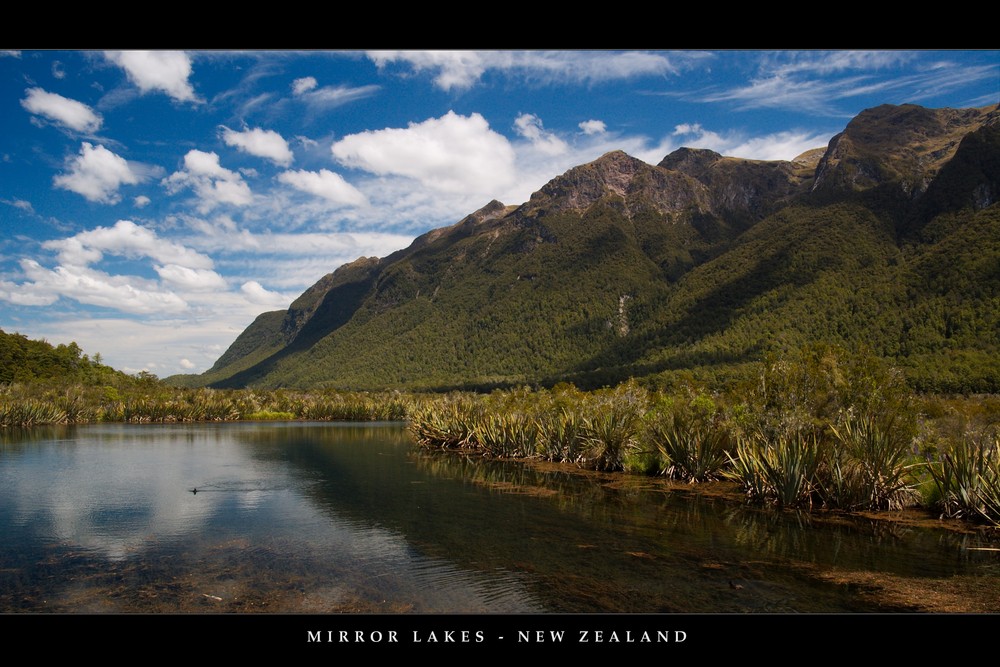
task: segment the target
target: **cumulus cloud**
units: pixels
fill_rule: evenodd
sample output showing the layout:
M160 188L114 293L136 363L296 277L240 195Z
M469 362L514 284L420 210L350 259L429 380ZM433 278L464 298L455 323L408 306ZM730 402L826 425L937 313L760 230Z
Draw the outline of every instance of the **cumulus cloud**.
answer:
M287 142L280 134L272 130L264 130L260 128L247 129L241 132L237 132L223 125L223 140L227 145L235 147L241 151L259 157L263 157L281 166L289 166L294 158Z
M112 227L99 227L62 239L48 241L42 244L43 249L56 252L57 265L50 270L34 259L22 259L20 265L26 279L22 285L0 284L0 298L21 305L50 305L62 296L85 304L99 306L134 314L182 313L188 310L190 304L184 295L214 292L228 288L226 282L215 270L211 258L178 243L161 238L153 231L128 220L120 220ZM159 280L133 275L112 275L91 266L103 260L106 254L139 261L149 260Z
M190 370L195 368L195 364L185 357L179 360L179 365L186 370Z
M300 95L316 88L318 84L317 80L311 76L295 79L292 84L292 90L294 95Z
M35 87L26 90L27 96L21 100L21 106L30 113L44 117L61 125L77 132L90 133L96 132L102 125L102 117L87 105L75 100Z
M180 51L137 51L109 51L104 53L108 60L124 69L129 80L139 88L142 93L154 91L164 92L175 100L195 102L199 101L188 79L192 72L192 64L188 55Z
M199 198L199 211L206 212L220 205L227 204L237 206L246 206L253 202L252 192L240 174L222 167L218 155L213 152L208 152L192 149L184 157L184 168L163 179L162 184L171 195L188 188L192 189Z
M438 72L434 80L437 86L445 90L469 88L478 81L487 68L486 57L478 52L472 51L400 51L371 51L367 54L381 69L390 63L401 61L406 62L416 71L430 70Z
M30 285L27 290L24 285L20 285L9 281L0 281L0 299L14 305L23 306L50 306L58 300L58 295L50 291L36 291Z
M302 170L284 172L278 176L278 180L299 190L322 198L334 203L355 206L360 206L366 203L364 195L353 186L345 181L340 175L322 168L319 172L314 172Z
M227 289L226 281L215 271L208 269L191 268L177 264L166 264L153 267L157 273L164 282L184 291L211 292Z
M445 192L494 193L515 180L514 151L506 138L490 129L488 122L478 113L463 117L450 110L446 115L419 123L410 123L407 128L390 128L348 135L331 146L332 154L344 165L377 174L405 176L416 180L426 187Z
M84 141L81 145L80 154L68 162L68 173L57 175L54 179L55 186L78 193L91 201L110 204L117 203L120 199L118 192L120 186L126 184L138 184L141 179L125 159L100 145L96 146Z
M49 298L51 304L61 295L85 304L110 308L134 314L175 313L185 311L187 303L175 293L158 291L147 281L138 280L133 276L115 276L83 267L70 267L58 266L52 270L44 268L36 260L24 259L20 265L29 282L19 287L40 299Z
M242 284L240 289L242 294L252 303L266 307L274 308L285 307L288 303L288 299L286 295L280 293L267 290L257 281L251 280Z
M516 132L521 136L526 138L536 148L546 155L559 155L567 152L568 148L567 144L553 133L544 130L541 119L533 114L521 114L516 119L514 125Z
M592 119L579 123L578 126L584 134L589 135L602 134L607 131L606 124L602 121Z
M99 261L105 252L132 258L146 257L165 264L176 264L197 269L211 269L213 265L209 257L179 244L162 239L153 231L128 220L120 220L112 227L100 227L79 233L66 239L48 241L43 244L44 248L58 251L58 260L65 265L84 266Z
M151 202L150 198L144 195L141 195L134 198L134 204L136 208L142 208L146 206Z

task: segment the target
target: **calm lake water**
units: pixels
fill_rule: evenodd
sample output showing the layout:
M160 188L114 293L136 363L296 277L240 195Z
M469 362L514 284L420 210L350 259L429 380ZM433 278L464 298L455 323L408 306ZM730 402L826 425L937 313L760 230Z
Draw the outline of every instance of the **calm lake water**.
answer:
M706 497L641 477L586 474L563 467L492 461L415 449L402 424L241 423L181 425L95 425L0 432L0 612L370 612L521 613L544 612L783 612L956 611L964 603L969 611L996 611L1000 595L999 545L985 537L862 519L823 520L803 514L773 512Z

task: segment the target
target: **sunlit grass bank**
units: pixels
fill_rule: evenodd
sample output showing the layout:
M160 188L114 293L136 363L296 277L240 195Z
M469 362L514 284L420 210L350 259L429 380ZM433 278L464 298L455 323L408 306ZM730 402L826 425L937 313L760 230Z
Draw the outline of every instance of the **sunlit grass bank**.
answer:
M14 384L0 387L0 426L28 426L42 424L72 424L101 422L156 423L213 421L309 420L316 421L347 420L352 421L405 420L413 407L423 399L397 392L289 392L285 391L188 389L173 388L150 382L148 387L117 388L110 386L54 386L50 384Z

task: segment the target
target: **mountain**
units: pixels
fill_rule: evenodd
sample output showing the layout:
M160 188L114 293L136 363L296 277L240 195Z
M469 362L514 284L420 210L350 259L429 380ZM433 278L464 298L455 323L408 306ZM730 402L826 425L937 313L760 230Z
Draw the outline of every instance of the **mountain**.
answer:
M361 258L323 277L285 310L261 314L206 374L173 378L175 382L200 385L444 389L572 381L583 387L614 383L631 376L668 380L680 372L719 378L762 356L819 341L867 348L901 366L918 389L1000 392L1000 108L958 110L886 105L862 112L823 149L812 150L791 161L759 161L726 157L705 149L679 149L654 166L616 150L553 179L519 207L492 202L453 225L423 234L410 247L383 258Z

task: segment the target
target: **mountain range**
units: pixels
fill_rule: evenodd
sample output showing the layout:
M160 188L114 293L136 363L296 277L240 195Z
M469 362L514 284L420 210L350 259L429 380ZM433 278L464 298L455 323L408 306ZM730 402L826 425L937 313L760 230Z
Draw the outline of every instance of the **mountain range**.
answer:
M409 247L382 258L362 257L321 278L285 310L261 313L205 374L171 377L170 382L191 386L446 390L573 382L582 389L612 384L633 376L666 383L684 375L718 380L733 376L760 359L817 343L866 349L900 367L916 390L1000 392L1000 108L930 109L914 105L885 105L863 111L829 142L790 161L761 161L726 157L709 150L682 148L653 166L617 150L556 177L519 206L493 201L454 224L422 234Z

